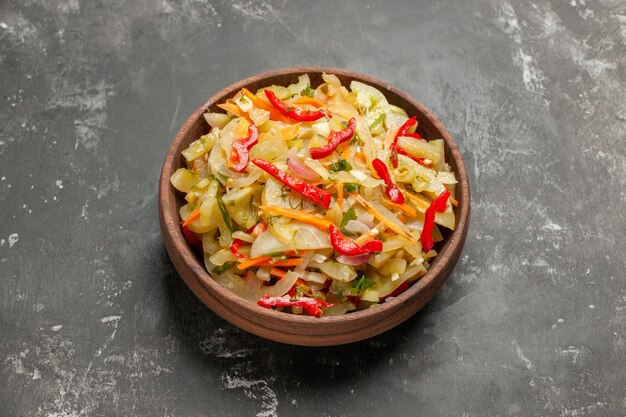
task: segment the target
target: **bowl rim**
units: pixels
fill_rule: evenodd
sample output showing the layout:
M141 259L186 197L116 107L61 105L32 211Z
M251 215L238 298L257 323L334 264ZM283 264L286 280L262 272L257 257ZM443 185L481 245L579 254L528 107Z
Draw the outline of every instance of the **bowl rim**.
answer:
M407 301L416 297L433 285L437 277L441 274L447 275L450 271L449 262L455 263L462 249L469 224L470 208L470 187L466 168L457 145L445 127L422 103L396 87L376 78L353 71L329 67L308 66L304 67L291 67L257 73L231 84L214 94L192 113L182 126L169 146L160 176L158 204L163 238L171 243L182 240L186 244L177 246L184 252L179 255L185 258L186 273L192 273L206 291L203 295L207 295L217 304L211 304L198 294L198 288L190 288L202 301L219 315L223 308L231 310L224 302L235 305L243 321L234 324L252 333L285 343L285 338L267 336L267 332L261 334L252 327L244 324L252 318L257 326L265 327L271 332L281 333L272 327L265 326L266 320L292 325L317 326L321 329L324 325L339 324L350 326L346 332L359 328L358 324L366 319L381 315L386 312L393 314ZM184 238L180 225L179 212L167 209L176 203L176 192L170 184L170 176L178 167L173 167L173 159L187 133L207 109L221 99L230 96L247 85L278 76L324 73L339 75L387 90L405 100L409 103L435 126L449 151L448 160L453 159L458 182L457 190L460 194L456 228L449 235L443 246L425 274L401 294L371 308L347 313L339 316L319 317L291 314L261 307L238 296L215 281ZM370 337L388 329L389 327L362 338ZM178 271L188 285L191 286L182 272ZM170 258L174 255L166 243Z

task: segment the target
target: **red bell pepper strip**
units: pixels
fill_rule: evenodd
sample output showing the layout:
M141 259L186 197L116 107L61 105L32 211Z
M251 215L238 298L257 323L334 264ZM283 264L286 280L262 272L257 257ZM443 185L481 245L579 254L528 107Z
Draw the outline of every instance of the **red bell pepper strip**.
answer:
M372 162L372 166L373 166L378 176L385 182L386 186L386 193L392 202L398 204L403 204L405 200L404 196L400 190L393 181L390 174L388 169L384 162L378 158L375 158Z
M182 226L182 231L184 236L188 243L189 243L193 246L199 249L203 249L202 242L195 234L195 233L188 228L186 224Z
M416 133L405 133L404 136L413 138L421 140L424 140L420 134Z
M411 127L415 125L417 121L415 115L406 121L398 130L390 146L391 154L391 160L395 169L398 165L396 146L397 148L397 142L398 138L402 136L406 136L407 132Z
M432 232L435 222L435 216L436 212L445 212L447 205L447 201L450 196L450 192L447 189L434 199L426 210L425 215L424 226L421 234L420 239L424 252L429 252L432 248L434 244L432 236Z
M385 301L386 299L391 297L395 297L407 290L409 286L409 284L408 279L401 284L391 293L381 298L381 301Z
M232 244L231 245L230 250L232 254L239 258L245 258L247 257L238 251L239 247L243 245L245 243L243 240L239 239L234 239Z
M276 276L279 280L283 278L286 275L287 271L282 270L278 268L273 267L270 271L270 273L272 276Z
M248 258L239 252L238 248L247 242L237 238L233 240L231 245L230 250L236 257L241 258ZM263 231L267 229L267 225L263 222L261 222L248 229L245 233L250 234L256 237Z
M251 233L254 237L258 237L260 233L261 233L269 228L268 227L264 220L260 222L255 225L255 226L250 229L250 232L245 232L247 233Z
M257 304L265 308L276 307L287 307L300 306L312 316L316 317L320 317L322 313L321 307L330 307L335 305L324 301L309 297L300 297L296 299L293 299L288 295L280 297L273 297L265 296L258 300Z
M372 252L382 252L383 242L380 240L372 240L360 247L353 241L343 235L339 228L333 225L331 225L329 229L330 235L330 242L334 249L339 253L346 256L356 256Z
M431 167L432 166L425 163L425 159L420 157L416 157L412 155L400 147L396 147L396 149L397 153L406 156L419 164L427 167Z
M292 298L296 296L297 289L300 285L307 286L306 282L300 278L298 278L289 291L288 294Z
M238 172L242 172L247 166L250 160L249 151L258 141L259 136L257 127L253 124L251 124L248 129L248 136L234 141L232 144L231 161L238 161L233 167L233 169Z
M340 131L331 131L328 139L328 143L324 146L312 148L310 150L310 154L313 159L320 159L328 156L332 154L338 145L349 140L354 136L356 129L356 119L351 117L346 128Z
M319 205L327 209L329 208L331 199L331 194L324 190L316 187L306 182L292 176L281 170L269 162L262 159L257 158L252 160L253 163L270 174L279 181Z
M294 107L290 107L277 97L272 90L266 89L264 91L268 99L274 108L275 108L279 111L284 115L294 120L304 122L308 122L317 120L324 117L325 113L319 110L315 111L304 111L300 109Z

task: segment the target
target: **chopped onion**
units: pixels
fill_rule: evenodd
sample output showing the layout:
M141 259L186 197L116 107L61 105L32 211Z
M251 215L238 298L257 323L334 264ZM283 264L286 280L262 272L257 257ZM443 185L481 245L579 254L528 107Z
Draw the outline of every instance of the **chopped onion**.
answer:
M227 114L221 113L204 113L204 117L206 121L210 126L214 128L223 129L230 120L231 119Z
M210 255L215 253L221 249L220 245L216 242L211 233L204 233L202 237L203 247L203 252L206 254Z
M260 280L266 282L270 281L271 277L270 273L271 267L260 267L257 271L256 277Z
M289 85L287 88L292 95L295 95L301 92L310 86L310 79L307 73L298 77L298 82L294 84Z
M232 253L229 249L221 249L214 254L210 256L209 260L213 264L217 266L222 266L224 263L229 262L236 261L238 258L234 255Z
M396 235L389 237L383 244L383 252L394 251L404 247L408 242L409 244L408 240L398 235Z
M251 250L250 257L256 257L272 253L283 252L294 249L291 245L286 244L277 239L269 230L268 230L261 233L254 241L252 245Z
M345 227L345 229L351 233L356 233L365 234L369 233L371 228L369 227L365 224L359 221L355 220L349 220Z
M343 264L348 265L354 266L361 265L365 263L369 260L371 255L370 253L360 255L356 256L349 256L341 255L337 257L337 261Z
M333 248L330 242L328 233L319 229L314 226L306 224L299 224L292 241L293 249L300 250L316 250L318 249Z
M297 151L295 146L291 148L288 154L288 165L291 171L302 178L311 181L316 181L320 179L319 175L300 160L297 155Z
M325 256L321 254L316 253L311 257L311 261L314 262L321 263L328 259L327 256Z
M326 274L335 280L344 282L348 282L353 280L357 277L357 273L355 271L351 266L343 264L338 262L332 261L327 261L319 265L319 269Z
M290 271L273 286L269 286L263 285L263 281L259 280L254 273L249 272L244 280L238 275L230 271L227 271L213 278L222 286L243 298L251 302L255 303L261 298L266 295L272 297L279 297L287 293L295 283L299 276L296 272Z
M249 243L252 243L255 239L254 237L249 234L246 233L241 231L236 231L232 233L232 237L235 239L239 239Z
M391 258L386 263L379 267L378 266L378 271L380 274L390 276L394 274L401 274L405 272L407 263L405 259Z
M251 100L246 96L242 93L235 99L235 103L243 112L247 113L251 111L253 107L253 104Z
M304 162L307 166L313 170L321 177L326 180L330 177L330 173L327 171L319 160L315 160L309 157L307 157Z
M229 178L227 184L228 182L229 187L234 188L243 188L253 184L261 177L263 171L259 169L252 171L249 176L242 176L235 179Z
M266 110L255 108L249 113L249 118L253 121L256 126L260 126L267 122L269 120L270 116L270 112Z
M330 126L328 122L324 121L325 122L320 122L312 124L311 126L313 130L314 133L323 137L328 137L330 134Z
M300 264L294 270L295 273L299 276L304 274L306 268L309 264L312 258L313 254L313 252L309 252L301 258L302 260Z
M411 280L417 276L420 276L426 273L427 271L423 264L412 266L411 266L407 268L404 272L405 273L400 274L400 279L405 280Z
M184 168L180 168L171 176L170 181L175 188L180 191L186 193L190 192L195 185L201 181L201 178L194 172L188 169Z
M303 275L303 280L323 284L327 281L327 276L321 273L316 272L306 271Z
M356 220L367 225L370 229L374 227L375 226L374 221L374 216L371 214L367 212L364 213L357 216Z
M368 176L362 171L361 170L353 169L349 172L359 181L363 181L366 180Z

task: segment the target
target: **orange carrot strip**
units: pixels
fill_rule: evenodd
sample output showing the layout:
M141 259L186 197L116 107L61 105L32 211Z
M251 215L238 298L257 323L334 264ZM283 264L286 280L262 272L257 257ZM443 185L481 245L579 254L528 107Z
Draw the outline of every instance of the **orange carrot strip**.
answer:
M387 200L389 203L403 211L403 213L404 213L410 217L415 217L417 216L416 212L414 208L405 203L401 204L397 204Z
M321 218L309 213L303 211L273 206L261 206L261 209L268 212L295 219L311 225L315 226L320 229L324 230L329 228L332 223L328 220Z
M449 197L451 204L456 207L457 205L458 207L458 201L452 197Z
M302 96L292 101L291 104L298 105L311 105L317 108L326 107L326 104L321 101L314 98L309 97L305 96Z
M356 152L355 155L355 157L362 161L364 164L366 161L366 159L364 153L360 152Z
M274 267L270 270L270 274L279 278L281 278L285 276L287 272L283 270Z
M183 227L187 227L190 223L194 221L200 217L200 211L199 209L195 209L182 224Z
M344 195L343 197L344 191L344 184L340 182L335 183L337 190L337 202L340 208L343 210L343 203Z
M234 114L234 115L239 117L243 117L244 113L233 103L229 102L224 102L226 103L221 103L217 105L217 106L230 113Z
M344 149L343 149L341 153L341 157L345 160L348 160L350 151L350 148L349 143L345 143Z
M411 242L415 242L415 239L411 236L395 223L388 219L373 206L372 204L359 194L351 193L352 197L371 214L375 217L387 227L393 230L398 234L406 238Z
M267 111L270 113L270 119L283 122L289 124L293 124L297 122L283 115L268 102L261 98L255 95L247 89L243 87L242 91L247 98L251 100L254 106Z
M414 202L417 207L421 209L421 212L425 211L428 207L430 203L430 201L421 195L419 196L413 194L404 189L403 192L404 195Z
M238 270L244 270L250 267L259 265L260 264L264 262L266 262L272 259L272 257L270 256L258 256L260 257L251 258L247 259L243 258L244 260L237 265Z

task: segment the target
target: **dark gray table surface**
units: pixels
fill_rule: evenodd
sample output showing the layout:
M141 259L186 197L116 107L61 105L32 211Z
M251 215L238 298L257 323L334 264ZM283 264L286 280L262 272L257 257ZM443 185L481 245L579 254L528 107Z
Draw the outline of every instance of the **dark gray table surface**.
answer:
M94 0L0 0L0 416L97 416L626 416L626 138L626 4L623 0L481 1L312 1ZM385 80L413 95L440 117L460 146L470 174L473 195L471 228L462 258L441 292L425 309L395 329L365 342L330 348L302 348L265 341L231 326L201 304L178 277L162 245L157 212L157 183L165 151L187 115L221 87L260 71L297 65L324 65L356 70Z

